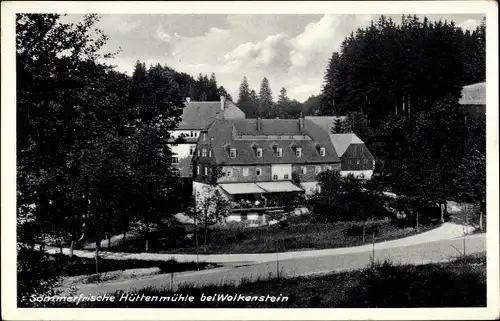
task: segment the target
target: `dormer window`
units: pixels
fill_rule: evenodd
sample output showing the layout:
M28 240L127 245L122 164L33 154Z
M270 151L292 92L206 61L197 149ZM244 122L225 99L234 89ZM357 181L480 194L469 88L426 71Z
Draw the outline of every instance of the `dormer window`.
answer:
M207 150L206 149L202 149L202 157L206 157L207 155Z
M276 156L278 157L282 157L283 155L283 149L281 148L277 148L276 152Z
M298 147L297 146L295 153L296 153L296 157L301 157L302 153L302 148Z
M231 148L230 151L230 158L234 159L235 157L236 159L236 148Z
M256 153L256 154L258 158L262 158L262 148L257 148Z
M326 155L326 151L324 147L321 147L320 150L320 156L324 157Z

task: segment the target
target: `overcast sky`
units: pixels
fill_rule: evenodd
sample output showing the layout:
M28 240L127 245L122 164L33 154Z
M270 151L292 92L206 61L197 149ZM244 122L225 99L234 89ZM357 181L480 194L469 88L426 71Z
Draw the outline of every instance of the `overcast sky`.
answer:
M149 64L166 64L179 71L186 72L196 77L199 73L208 74L215 73L219 85L223 85L236 100L242 77L247 76L251 88L257 91L263 76L269 79L275 100L281 87L285 87L290 98L303 101L320 91L327 62L333 51L338 51L342 40L357 28L367 26L371 20L376 20L379 15L285 15L236 15L206 14L190 15L182 14L130 15L115 15L101 15L101 20L98 25L110 38L104 50L114 52L121 46L122 51L109 63L117 66L118 70L131 75L136 60L140 60ZM458 25L466 29L475 29L482 19L482 15L426 15L432 20L453 20ZM69 15L63 19L74 21L79 19L80 15ZM400 23L400 15L391 15L395 22Z

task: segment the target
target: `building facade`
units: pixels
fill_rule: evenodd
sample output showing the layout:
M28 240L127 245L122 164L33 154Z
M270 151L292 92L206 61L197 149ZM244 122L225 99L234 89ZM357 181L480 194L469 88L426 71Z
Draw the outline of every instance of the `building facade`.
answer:
M183 109L180 122L176 130L171 132L171 137L169 144L173 154L172 159L172 163L178 171L179 176L186 178L191 178L193 171L191 160L195 152L197 142L201 132L205 128L216 119L222 119L245 118L245 114L232 102L225 99L222 95L220 101L201 102L199 101L192 102L188 98ZM182 137L182 140L177 140Z

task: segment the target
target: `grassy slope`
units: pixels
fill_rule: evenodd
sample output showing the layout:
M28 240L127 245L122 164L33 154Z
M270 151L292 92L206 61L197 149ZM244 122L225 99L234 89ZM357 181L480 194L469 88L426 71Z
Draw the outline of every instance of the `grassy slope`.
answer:
M407 265L395 266L389 263L377 264L374 269L369 268L359 271L329 274L321 276L286 279L275 279L243 284L239 286L228 285L212 286L201 289L186 287L177 293L194 295L195 299L194 303L141 302L88 303L80 304L80 307L178 307L237 308L250 307L273 308L306 308L317 307L336 308L417 307L480 307L486 305L486 259L484 254L469 256L449 263L431 264L416 266ZM289 301L283 302L200 302L199 298L202 294L209 295L219 293L251 295L262 295L289 296ZM167 290L141 290L138 294L165 296L173 295ZM118 297L122 292L117 292L114 296ZM73 305L65 304L66 308Z
M123 260L114 260L101 258L98 260L99 264L99 273L111 271L116 271L129 269L133 269L157 267L164 273L187 271L197 270L197 266L196 262L178 262L174 260L164 261ZM66 276L89 275L95 273L95 260L90 258L83 258L74 256L70 258L71 257L61 254L52 255L58 266L61 267L60 276ZM209 264L201 262L200 261L199 268L202 269L209 267Z
M312 223L298 219L286 225L279 224L255 228L222 230L214 232L209 240L206 253L210 254L223 253L267 253L276 251L276 245L278 241L280 252L289 251L345 247L355 246L364 244L362 237L362 222ZM196 253L193 240L185 239L181 231L166 232L154 234L154 239L150 240L151 252L178 253ZM375 236L375 243L409 236L417 233L413 227L408 228L395 226L390 222L378 222L379 226ZM143 252L143 245L141 240L134 240L110 249L110 251L124 252ZM369 227L366 231L365 243L372 243L372 233ZM420 232L426 231L438 225L420 226Z

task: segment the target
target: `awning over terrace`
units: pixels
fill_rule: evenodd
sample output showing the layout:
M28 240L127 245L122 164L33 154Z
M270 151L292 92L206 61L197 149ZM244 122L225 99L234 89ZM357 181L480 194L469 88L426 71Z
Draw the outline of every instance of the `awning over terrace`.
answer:
M256 194L263 193L286 192L299 192L304 190L296 186L289 181L275 181L273 182L268 182L246 183L230 183L218 184L222 189L228 193L233 195L242 194Z
M270 193L277 192L297 192L302 191L304 190L300 188L295 185L289 181L277 181L273 182L262 182L254 183L259 187Z
M262 189L254 183L227 183L225 184L219 184L220 187L228 193L233 195L240 194L249 194L266 193L267 191Z

